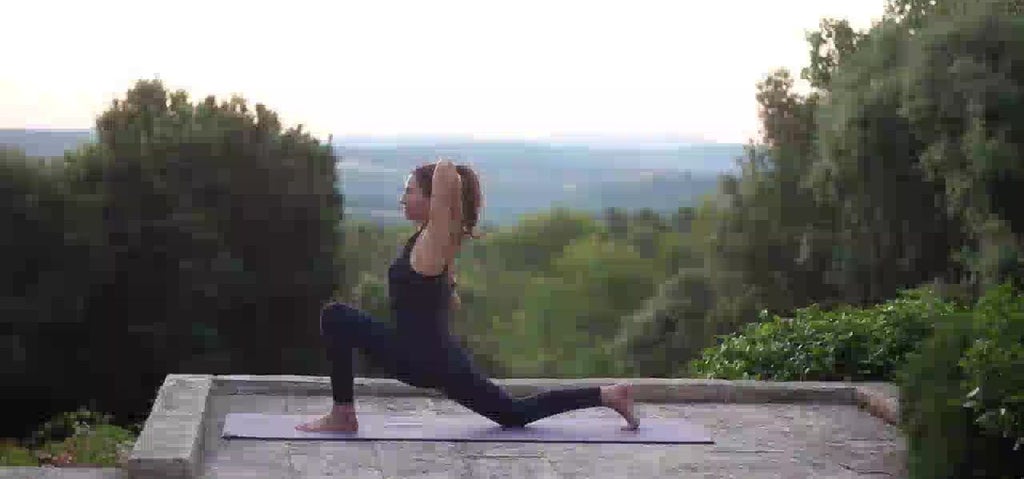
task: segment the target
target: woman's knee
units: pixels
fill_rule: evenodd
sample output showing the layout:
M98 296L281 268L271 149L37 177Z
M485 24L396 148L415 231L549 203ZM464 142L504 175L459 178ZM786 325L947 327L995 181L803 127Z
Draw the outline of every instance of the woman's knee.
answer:
M504 427L508 427L519 428L524 426L529 422L520 407L512 407L501 411L494 419L498 423Z
M320 316L320 325L321 335L331 335L351 319L356 312L351 306L338 302L331 302L322 308Z
M515 399L508 399L488 400L482 397L477 396L467 400L465 399L459 402L470 409L490 419L503 427L524 427L529 421L523 403Z

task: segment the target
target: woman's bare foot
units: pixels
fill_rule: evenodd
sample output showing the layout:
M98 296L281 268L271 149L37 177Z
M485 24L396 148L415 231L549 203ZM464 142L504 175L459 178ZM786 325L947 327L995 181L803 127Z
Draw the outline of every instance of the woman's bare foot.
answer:
M617 384L615 385L601 387L601 396L603 405L611 408L620 414L627 422L627 426L622 427L623 430L635 430L640 426L634 412L634 404L631 385L627 384Z
M358 423L353 405L334 405L331 412L315 420L298 425L294 429L307 432L356 432L358 429Z

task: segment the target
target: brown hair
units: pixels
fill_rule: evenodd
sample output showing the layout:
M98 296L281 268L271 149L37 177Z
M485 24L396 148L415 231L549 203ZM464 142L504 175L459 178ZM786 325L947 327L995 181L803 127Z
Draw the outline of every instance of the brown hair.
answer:
M478 221L483 201L479 177L475 171L468 165L456 165L456 170L461 178L462 192L461 204L462 216L462 234L459 238L460 242L463 237L468 236L475 239L480 239L479 235L473 233ZM433 174L436 168L436 163L419 165L412 174L426 197L431 196Z

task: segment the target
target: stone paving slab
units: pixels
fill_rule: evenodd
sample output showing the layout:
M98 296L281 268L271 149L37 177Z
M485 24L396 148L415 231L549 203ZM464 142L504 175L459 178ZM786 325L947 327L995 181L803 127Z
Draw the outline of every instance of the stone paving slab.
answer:
M711 477L774 478L876 478L905 476L905 445L897 429L855 405L802 403L693 403L689 404L637 403L637 411L642 421L644 417L681 418L707 426L717 444L710 445L577 444L299 441L226 440L219 437L226 412L275 412L320 414L331 408L329 395L213 394L210 399L204 437L201 478L277 477L286 478L328 477L379 478L531 478ZM357 412L390 412L397 415L438 415L473 414L467 408L440 397L356 397ZM623 420L603 407L569 412L564 415L606 418L612 428Z
M114 467L0 467L0 479L123 479L124 475L121 469Z

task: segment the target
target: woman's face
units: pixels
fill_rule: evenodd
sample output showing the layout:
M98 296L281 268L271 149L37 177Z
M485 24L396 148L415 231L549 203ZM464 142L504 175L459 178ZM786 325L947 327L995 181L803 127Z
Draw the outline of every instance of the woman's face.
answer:
M429 199L423 192L415 180L412 174L409 174L405 182L405 188L400 200L405 218L411 221L422 223L427 220L429 211Z

